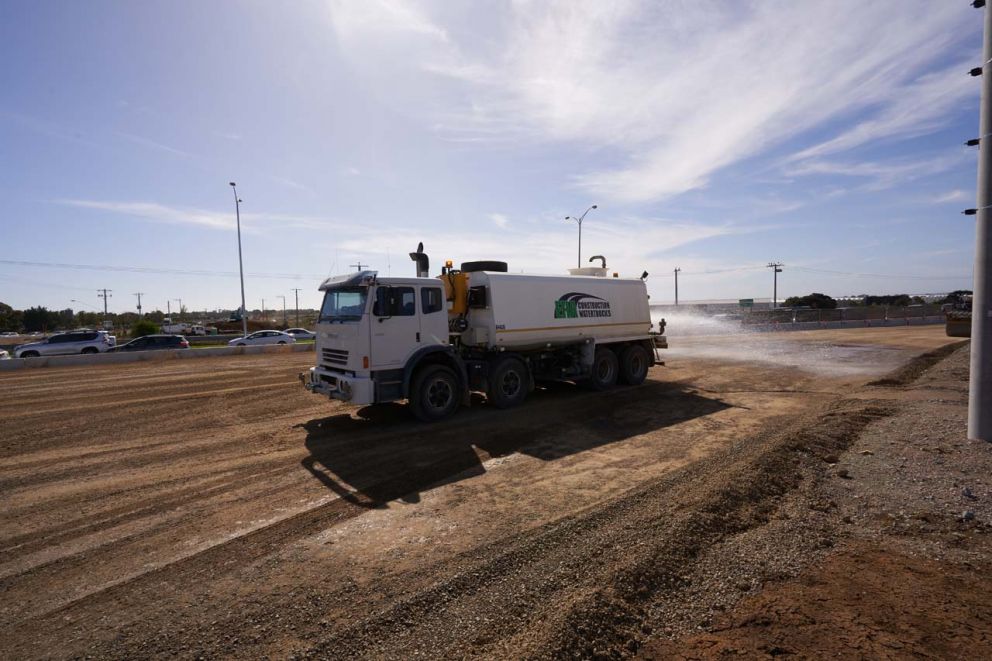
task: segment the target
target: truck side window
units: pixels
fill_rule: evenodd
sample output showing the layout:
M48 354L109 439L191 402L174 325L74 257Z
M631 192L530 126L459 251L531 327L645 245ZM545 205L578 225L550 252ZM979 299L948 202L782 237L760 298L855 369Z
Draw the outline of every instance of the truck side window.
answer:
M422 314L430 314L443 310L443 298L440 288L428 287L421 288L421 302Z
M415 290L411 287L383 287L378 290L374 309L377 315L385 317L400 316L415 316Z

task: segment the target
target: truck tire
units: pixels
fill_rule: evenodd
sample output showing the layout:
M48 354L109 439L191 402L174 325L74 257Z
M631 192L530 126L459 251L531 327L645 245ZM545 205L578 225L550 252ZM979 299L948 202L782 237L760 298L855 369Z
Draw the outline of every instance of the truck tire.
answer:
M491 260L464 262L461 265L461 271L466 272L477 272L481 271L500 272L504 273L508 271L508 265L506 262Z
M640 385L646 378L650 365L650 359L647 350L639 344L633 344L624 348L621 352L619 358L619 382L629 385Z
M461 397L459 381L454 371L444 365L434 364L425 366L415 374L412 384L409 402L413 413L420 420L426 422L433 422L441 420L451 415L457 410Z
M528 370L523 361L512 357L499 360L490 372L488 379L489 383L487 397L497 409L511 408L522 403L526 397L529 390L530 379Z
M595 390L603 391L613 387L617 382L619 370L619 362L615 353L610 349L606 347L598 347L595 352L592 368L592 372L589 378L585 382L586 385Z

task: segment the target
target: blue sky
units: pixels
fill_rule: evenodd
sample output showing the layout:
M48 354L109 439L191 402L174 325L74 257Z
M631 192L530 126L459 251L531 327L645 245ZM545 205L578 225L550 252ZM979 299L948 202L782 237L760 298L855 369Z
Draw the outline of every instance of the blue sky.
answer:
M413 273L407 254L421 239L434 260L504 259L514 271L558 273L575 264L576 227L562 219L598 203L583 225L584 257L601 253L625 276L648 270L652 301L672 300L672 268L679 267L682 300L771 296L770 260L785 262L779 294L936 292L971 287L974 221L958 212L975 204L976 154L961 143L977 134L980 81L966 72L980 63L982 13L965 2L835 0L764 2L420 2L357 0L350 2L5 2L0 5L0 300L16 306L101 307L96 288L112 288L111 310L132 310L140 290L146 311L180 298L189 309L234 308L239 300L231 179L240 185L248 308L301 289L301 305L316 306L318 281L359 261L393 275Z

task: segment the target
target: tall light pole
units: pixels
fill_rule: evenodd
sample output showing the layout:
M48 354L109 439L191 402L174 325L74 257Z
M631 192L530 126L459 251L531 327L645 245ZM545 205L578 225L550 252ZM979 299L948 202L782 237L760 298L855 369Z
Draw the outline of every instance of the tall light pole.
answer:
M579 217L566 216L564 220L573 220L577 221L579 230L578 247L578 252L577 267L582 268L581 255L581 239L582 223L585 217L590 210L597 209L597 205L594 204L590 207Z
M239 206L241 201L237 195L236 184L233 180L230 184L232 188L236 205L236 215L238 246L239 268L241 292L241 314L243 329L243 336L247 338L247 323L244 282L241 238L240 229L240 213Z
M777 275L783 271L781 267L785 265L780 262L769 262L766 267L773 269L773 296L772 309L777 309Z
M295 311L296 325L298 326L300 325L299 308L298 295L301 290L300 288L293 288L295 295Z
M286 307L286 297L283 295L277 295L277 298L281 298L283 302L284 324L284 326L288 326L288 321Z
M992 442L992 220L990 208L992 202L992 99L992 9L986 7L984 21L984 38L982 66L974 70L983 77L980 118L977 200L977 210L971 210L976 216L976 233L970 359L968 438ZM979 9L987 3L976 0L972 5Z
M674 270L674 274L675 296L675 305L678 306L678 275L682 268L676 267Z

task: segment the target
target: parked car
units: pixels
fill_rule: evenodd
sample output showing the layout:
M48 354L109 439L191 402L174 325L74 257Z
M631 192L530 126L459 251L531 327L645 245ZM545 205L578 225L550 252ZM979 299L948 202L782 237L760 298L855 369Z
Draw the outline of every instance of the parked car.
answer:
M281 331L269 330L265 330L252 333L247 336L233 339L228 342L228 346L270 345L268 344L291 344L296 342L294 336Z
M303 328L289 328L284 332L291 335L298 340L304 339L311 340L316 338L316 334L313 332Z
M0 337L17 337L20 333L9 331L7 332L0 333Z
M41 341L18 345L14 349L14 358L29 358L43 356L75 354L92 354L107 351L116 345L116 337L104 331L84 330L75 330L68 332L55 334Z
M111 348L109 352L141 351L145 351L179 349L189 349L190 345L187 339L181 335L157 334L159 335L149 335L137 338L121 345Z

